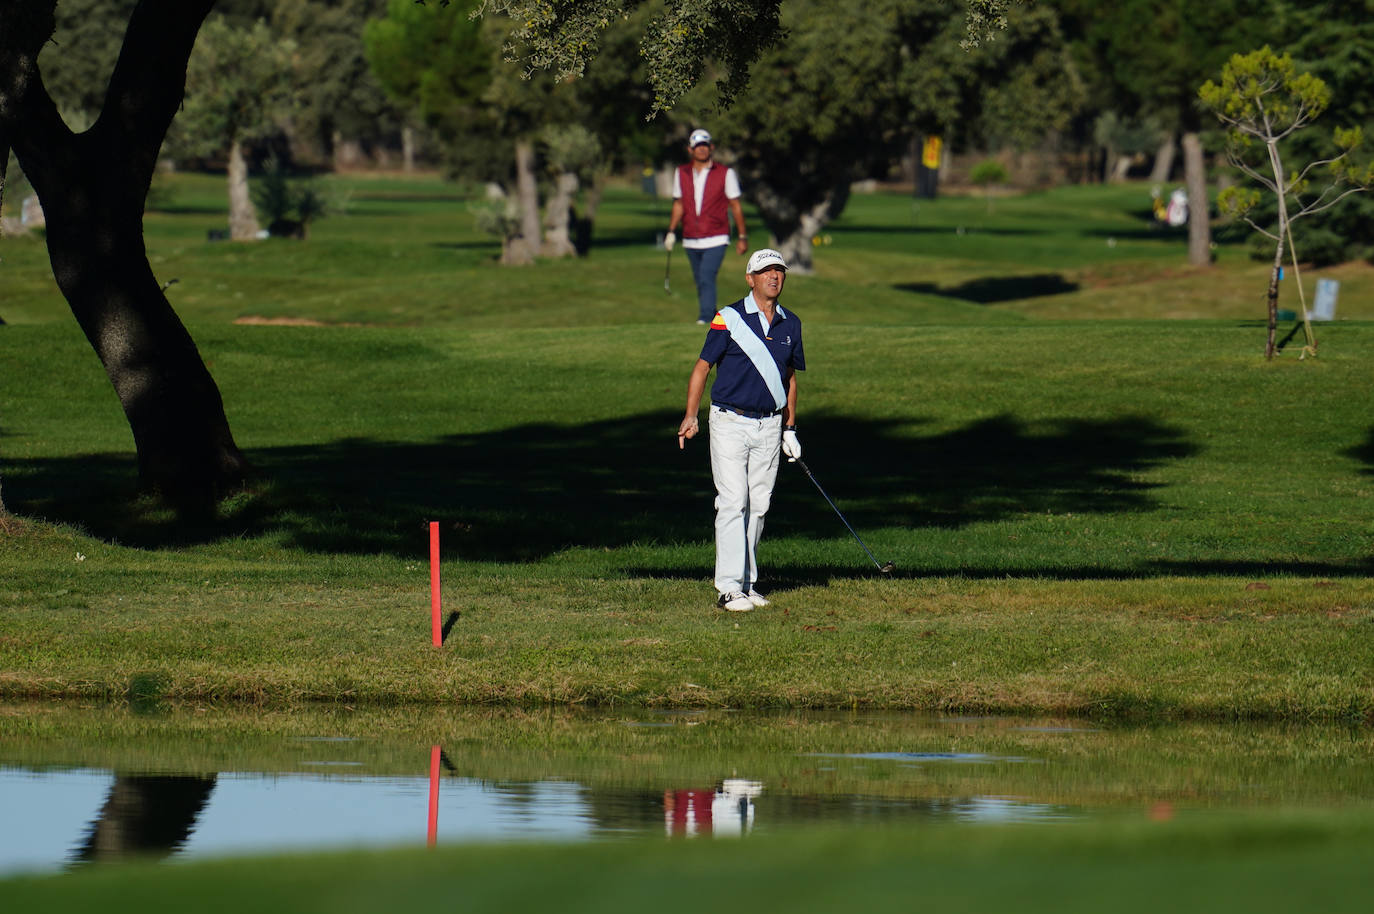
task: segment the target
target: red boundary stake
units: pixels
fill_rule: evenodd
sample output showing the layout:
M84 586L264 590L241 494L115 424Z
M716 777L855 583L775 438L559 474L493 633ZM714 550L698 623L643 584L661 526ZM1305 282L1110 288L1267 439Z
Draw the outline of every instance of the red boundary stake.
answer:
M437 841L437 830L439 787L439 771L441 755L441 746L435 745L431 747L428 814L427 846L435 847Z
M441 611L440 555L439 542L439 523L432 520L429 524L430 542L430 571L431 593L432 641L434 646L442 646Z

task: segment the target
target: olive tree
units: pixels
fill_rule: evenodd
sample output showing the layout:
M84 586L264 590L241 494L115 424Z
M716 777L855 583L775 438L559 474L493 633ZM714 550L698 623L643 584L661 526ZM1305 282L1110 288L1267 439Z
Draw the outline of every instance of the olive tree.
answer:
M200 31L188 65L185 100L173 128L177 144L199 155L227 154L230 239L250 240L256 237L259 228L248 185L246 146L272 133L290 105L293 41L277 39L263 20L247 28L236 27L217 15L206 22Z

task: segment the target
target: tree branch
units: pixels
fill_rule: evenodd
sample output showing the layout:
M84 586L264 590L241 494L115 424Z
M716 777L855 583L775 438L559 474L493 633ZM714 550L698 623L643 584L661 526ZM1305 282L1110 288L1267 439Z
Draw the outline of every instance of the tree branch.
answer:
M1290 215L1289 220L1290 222L1298 218L1322 212L1332 207L1346 197L1352 194L1365 191L1369 188L1361 187L1351 187L1344 191L1338 196L1324 204L1319 206L1306 207L1296 213ZM1324 191L1322 196L1325 196L1326 191Z
M43 83L37 64L39 53L55 31L54 11L57 1L0 0L0 88L0 136L4 136L6 149L14 151L31 180L42 180L52 159L58 156L72 137Z
M1274 193L1278 194L1278 187L1272 178L1266 176L1247 163L1242 160L1233 153L1228 153L1228 157L1232 165L1254 180L1260 183Z
M1314 168L1331 164L1344 158L1344 154L1333 157L1315 161L1306 165L1294 179L1294 184L1305 179L1307 174Z
M198 31L214 4L214 0L140 0L131 16L119 57L112 74L101 113L91 132L103 141L119 142L150 178L165 135L184 98L187 62L194 47Z
M5 136L5 131L0 126L0 238L4 237L3 217L8 161L10 153L10 146ZM0 502L0 513L3 513L3 504Z
M1276 242L1279 241L1279 236L1271 232L1257 224L1248 216L1243 216L1244 221L1252 227L1255 231Z

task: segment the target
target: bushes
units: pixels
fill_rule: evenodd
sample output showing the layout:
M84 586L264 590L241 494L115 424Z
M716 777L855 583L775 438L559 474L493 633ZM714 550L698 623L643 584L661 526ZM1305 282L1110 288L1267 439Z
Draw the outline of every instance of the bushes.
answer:
M307 237L309 224L327 213L325 198L318 191L312 178L291 182L287 167L275 155L267 161L264 173L251 190L252 198L272 237L290 237L303 240Z

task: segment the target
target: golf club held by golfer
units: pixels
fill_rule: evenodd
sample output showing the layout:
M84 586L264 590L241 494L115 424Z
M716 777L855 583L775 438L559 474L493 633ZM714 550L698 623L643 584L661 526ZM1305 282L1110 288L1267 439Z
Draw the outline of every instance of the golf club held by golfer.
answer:
M800 453L794 458L790 458L788 462L794 462L805 472L822 496L839 517L849 531L880 572L884 574L890 574L896 569L893 562L880 563L874 554L864 543L857 533L822 487L805 462L800 459Z

